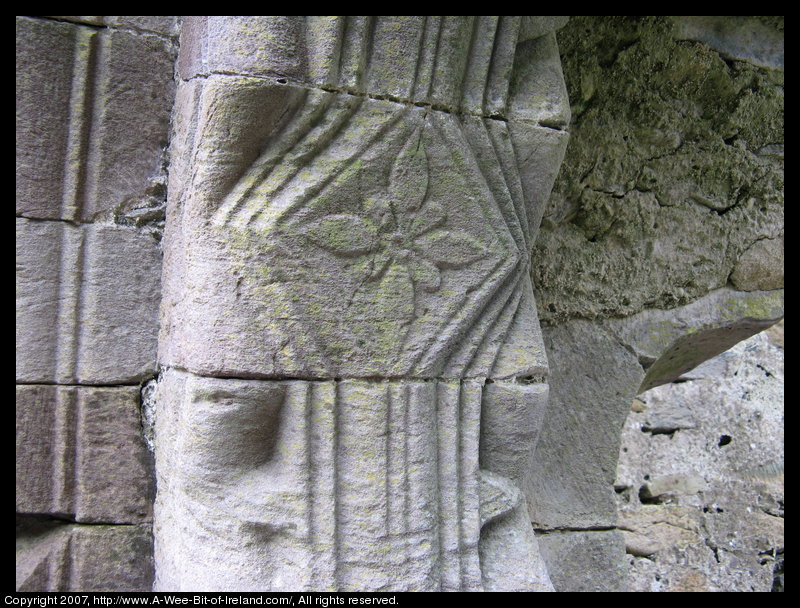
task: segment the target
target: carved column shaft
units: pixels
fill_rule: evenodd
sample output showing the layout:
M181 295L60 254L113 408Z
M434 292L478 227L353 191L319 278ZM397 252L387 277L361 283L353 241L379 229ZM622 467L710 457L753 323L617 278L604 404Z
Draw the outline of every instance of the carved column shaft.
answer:
M546 363L528 271L532 241L564 149L564 95L553 36L546 22L520 18L206 18L184 21L165 251L165 279L156 437L158 482L155 533L158 589L226 589L455 590L548 588L520 489L546 398Z

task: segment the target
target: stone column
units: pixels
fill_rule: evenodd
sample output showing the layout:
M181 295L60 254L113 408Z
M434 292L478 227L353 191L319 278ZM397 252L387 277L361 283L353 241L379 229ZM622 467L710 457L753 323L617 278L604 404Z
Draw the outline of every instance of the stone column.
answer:
M184 19L169 189L156 422L155 588L161 590L551 590L521 492L547 396L547 366L529 275L532 243L565 148L568 111L553 30L563 19L474 17L322 18L206 17Z

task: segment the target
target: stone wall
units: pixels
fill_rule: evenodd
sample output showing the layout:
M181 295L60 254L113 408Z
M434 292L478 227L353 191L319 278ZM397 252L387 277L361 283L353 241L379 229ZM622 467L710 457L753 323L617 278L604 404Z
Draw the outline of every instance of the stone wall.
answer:
M151 522L154 493L152 457L144 445L140 415L140 386L155 373L161 266L160 238L163 226L170 116L174 94L176 18L101 17L17 17L17 194L16 205L17 287L16 430L17 590L150 590L153 575Z
M573 17L557 34L572 111L571 141L545 214L533 257L532 272L551 370L550 402L532 473L531 510L534 525L543 535L551 577L557 590L614 590L626 588L624 548L627 534L620 531L614 492L620 435L637 393L680 378L686 372L781 319L783 309L783 21L775 18ZM640 577L631 584L641 589Z
M624 429L615 485L620 511L618 525L623 531L629 564L628 585L632 591L777 591L783 590L784 516L784 399L783 322L697 367L676 382L647 391L634 401Z
M636 394L666 383L691 392L685 373L783 317L783 18L574 18L375 20L193 18L53 16L17 18L17 581L18 590L150 590L153 580L154 448L160 468L156 550L161 588L192 588L198 581L179 575L194 537L213 538L209 564L225 589L266 582L253 563L268 566L276 550L291 556L294 583L271 574L269 588L409 588L583 590L764 589L782 552L782 473L761 457L733 468L747 473L739 499L713 485L729 473L712 466L693 478L660 460L668 491L658 492L655 469L636 468L626 455L654 453L653 443L697 435L684 450L703 463L708 451L732 448L679 424L671 433L646 417L663 409L660 398ZM724 546L747 506L758 505L770 525L741 550ZM374 528L401 532L402 546L370 541ZM691 531L691 540L662 535L662 524ZM563 155L568 129L572 137L551 197L546 199ZM376 557L389 546L401 562L391 565ZM752 403L724 403L718 409L750 412ZM263 214L263 199L280 202L278 215ZM783 428L773 407L770 441ZM751 566L756 575L736 578L731 572ZM346 290L347 307L330 306ZM217 443L214 432L242 440ZM299 300L317 322L297 313ZM631 402L652 406L630 414ZM440 542L437 559L426 543Z

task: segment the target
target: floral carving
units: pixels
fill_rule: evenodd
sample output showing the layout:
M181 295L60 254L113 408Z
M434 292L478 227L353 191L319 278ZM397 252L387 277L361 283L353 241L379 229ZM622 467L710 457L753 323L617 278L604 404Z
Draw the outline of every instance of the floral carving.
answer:
M408 141L393 165L388 188L382 195L362 202L363 215L341 214L330 215L309 224L306 229L306 235L314 244L342 258L356 258L367 255L372 255L372 262L367 281L380 281L393 265L404 269L416 288L429 292L435 292L441 285L441 269L458 269L468 266L486 253L486 246L476 237L466 231L446 229L447 215L441 204L427 198L429 173L428 160L419 129Z

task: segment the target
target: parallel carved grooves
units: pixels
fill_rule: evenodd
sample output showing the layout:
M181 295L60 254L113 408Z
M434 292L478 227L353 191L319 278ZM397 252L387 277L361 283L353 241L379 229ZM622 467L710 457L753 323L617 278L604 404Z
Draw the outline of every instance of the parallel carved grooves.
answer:
M516 216L521 227L524 238L524 250L528 256L532 248L531 233L525 199L520 178L515 151L513 147L508 127L505 123L498 123L498 121L482 121L487 130L488 138L495 150L495 157L500 166L502 174L505 179L506 188L514 204L516 211Z
M494 368L508 334L518 313L522 299L522 286L518 276L514 280L515 286L510 298L503 304L502 311L497 315L479 347L466 367L465 376L470 377L491 377ZM497 343L497 348L491 345Z
M478 477L482 385L478 382L437 381L432 383L372 383L346 381L294 383L286 393L288 412L298 408L305 420L302 435L305 445L284 446L303 455L301 460L308 468L304 478L305 517L308 533L309 587L319 590L358 590L384 579L383 589L479 591L481 584L479 552L480 520ZM376 434L356 421L383 420L382 432ZM372 398L386 400L385 417L371 405ZM384 556L377 565L372 554Z
M433 369L443 365L449 365L451 373L464 372L452 368L453 353L444 361L436 362L444 350L465 337L471 329L482 319L491 300L497 296L498 290L502 288L518 263L517 255L504 259L500 259L487 275L483 285L474 291L464 300L468 303L460 308L469 312L460 319L454 317L443 332L437 337L438 341L428 350L421 366L422 369ZM483 203L483 211L489 225L495 227L495 233L503 251L519 251L518 246L510 232L505 218L495 197L495 191L484 178L480 162L469 143L469 136L459 124L458 133L445 134L445 128L456 126L443 118L440 126L436 120L432 121L446 141L454 139L463 144L459 147L464 153L463 162L467 164L469 171L465 178L471 180L476 190L491 193L492 199ZM459 164L456 159L453 164Z
M483 108L485 113L491 116L504 115L506 108L511 73L519 34L520 20L516 18L505 17L501 16L499 22L498 31L495 37L496 42L493 49L491 64L488 74L485 91Z
M464 79L464 88L461 100L461 109L481 114L485 111L484 106L485 91L488 79L491 61L498 34L498 17L478 16L475 20L466 72Z
M60 383L74 383L78 377L81 326L80 322L82 293L84 286L84 270L87 246L84 231L66 224L59 226L61 241L58 280L58 316L57 320L59 329L56 340L56 357L55 382Z
M438 370L447 363L442 359L443 351L453 346L478 321L483 310L496 291L516 265L516 259L498 259L497 263L486 273L484 283L465 297L465 304L459 308L463 313L452 318L438 335L429 337L426 349L416 358L412 369L421 370ZM494 201L480 201L482 205L482 210L487 220L487 225L493 226L499 242L504 242L504 249L508 251L508 245L514 246L513 239L508 235L506 226ZM476 178L480 173L475 159L468 144L459 148L466 154L458 159L454 159L454 164L458 165L459 160L467 164L469 169L464 177L472 182L474 189L486 192L485 182ZM463 142L464 135L454 122L437 118L429 123L439 132L441 140ZM450 150L453 155L457 149L454 145Z
M352 98L345 100L343 104L332 111L333 117L317 134L316 126L309 131L303 141L290 151L293 168L290 175L283 177L275 189L270 188L268 175L249 197L250 208L248 212L247 226L262 227L265 223L264 216L268 214L272 217L282 216L292 208L296 208L311 198L333 179L334 175L328 175L321 184L318 182L304 191L303 196L290 203L288 209L276 209L279 196L291 185L302 169L327 150L363 104L363 99ZM301 149L303 144L309 146L307 150ZM341 100L335 99L334 104Z
M309 136L315 123L319 121L333 101L333 96L317 94L307 98L299 116L294 118L285 128L285 130L275 136L266 149L244 175L224 200L217 213L217 222L222 225L232 223L238 225L247 225L249 218L233 220L242 210L242 206L253 197L253 193L271 174L276 167L292 149L298 147L305 138ZM295 174L290 173L278 181L274 186L275 191L279 191Z
M80 221L84 219L86 191L86 163L82 162L86 155L90 142L94 102L93 91L97 69L98 41L99 36L96 31L79 27L75 29L76 37L73 62L72 86L69 104L69 120L67 134L67 147L65 152L64 178L61 217L73 221Z

